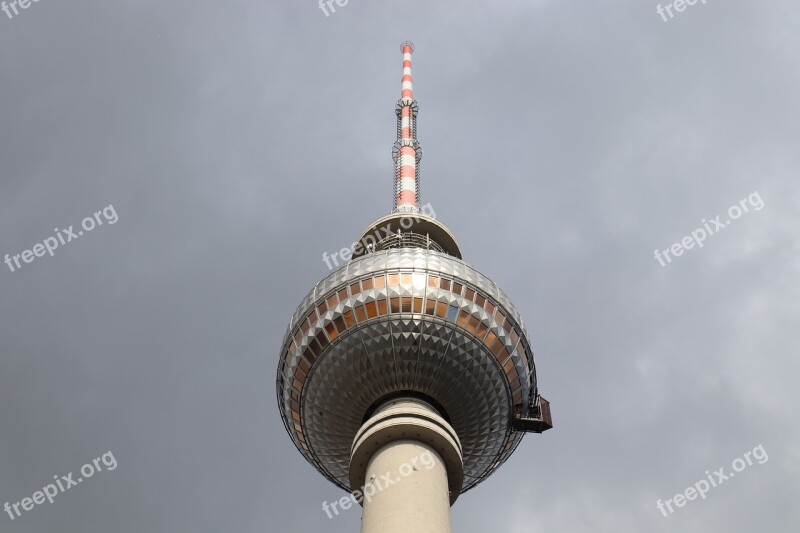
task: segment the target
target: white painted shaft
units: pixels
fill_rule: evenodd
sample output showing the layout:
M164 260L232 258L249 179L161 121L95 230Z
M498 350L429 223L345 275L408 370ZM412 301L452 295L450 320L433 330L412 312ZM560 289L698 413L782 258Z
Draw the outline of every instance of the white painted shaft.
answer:
M451 533L450 508L460 493L463 482L463 464L461 446L455 431L430 403L416 398L402 397L387 401L377 409L356 434L351 453L350 475L351 487L361 487L363 494L361 502L363 507L361 533Z
M412 440L398 440L385 445L372 455L367 465L361 533L451 533L450 501L446 468L439 454L428 444ZM375 489L374 494L368 499L365 495Z

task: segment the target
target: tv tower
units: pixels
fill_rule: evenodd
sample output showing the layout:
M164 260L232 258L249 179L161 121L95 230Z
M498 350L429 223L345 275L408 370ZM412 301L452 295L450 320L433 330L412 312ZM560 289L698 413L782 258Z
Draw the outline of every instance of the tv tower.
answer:
M361 533L450 532L450 508L460 494L476 486L508 459L526 432L540 433L552 427L549 405L538 393L533 353L521 316L508 298L492 280L464 262L457 241L446 226L420 209L419 164L422 152L417 137L418 104L414 98L411 71L412 42L402 42L403 69L401 97L396 106L398 136L392 152L395 163L394 211L366 228L353 248L352 259L315 285L292 316L283 342L277 374L277 398L282 420L297 449L324 477L351 493L363 508Z

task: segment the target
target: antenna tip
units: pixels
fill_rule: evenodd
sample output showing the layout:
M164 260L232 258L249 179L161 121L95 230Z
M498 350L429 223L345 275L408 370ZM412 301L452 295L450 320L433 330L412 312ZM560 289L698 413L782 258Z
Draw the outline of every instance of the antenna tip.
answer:
M413 54L414 50L414 46L412 42L410 41L404 41L401 45L401 51L404 53L408 52Z

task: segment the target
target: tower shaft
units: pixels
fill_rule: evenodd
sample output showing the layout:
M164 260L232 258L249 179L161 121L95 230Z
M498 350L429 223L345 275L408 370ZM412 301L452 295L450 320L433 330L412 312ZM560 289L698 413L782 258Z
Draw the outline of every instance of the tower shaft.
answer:
M450 505L447 494L447 477L443 462L436 451L426 443L410 440L399 440L386 445L373 454L368 465L368 472L376 474L376 481L368 482L373 485L389 472L395 484L378 490L370 501L364 501L360 533L407 533L411 531L418 533L451 533ZM413 462L419 463L421 457L431 457L425 461L433 467L419 465L406 477L398 476L399 469L407 470ZM384 484L389 482L384 478Z
M402 397L386 402L364 423L354 439L351 456L350 475L352 487L361 485L363 494L361 533L451 533L450 507L460 492L463 476L462 454L460 441L451 425L427 402L411 397Z

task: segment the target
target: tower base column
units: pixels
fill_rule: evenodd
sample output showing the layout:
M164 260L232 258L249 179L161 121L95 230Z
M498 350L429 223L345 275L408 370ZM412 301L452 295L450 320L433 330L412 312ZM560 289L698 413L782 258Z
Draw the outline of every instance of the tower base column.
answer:
M463 481L463 467L460 443L453 429L430 404L414 398L402 398L386 402L361 428L354 439L350 468L351 490L360 490L363 509L361 533L451 533L450 507L459 494Z

